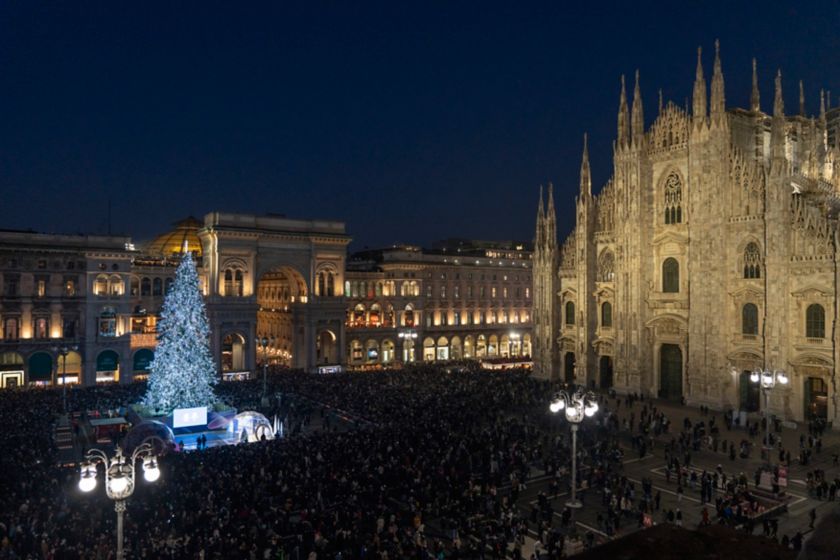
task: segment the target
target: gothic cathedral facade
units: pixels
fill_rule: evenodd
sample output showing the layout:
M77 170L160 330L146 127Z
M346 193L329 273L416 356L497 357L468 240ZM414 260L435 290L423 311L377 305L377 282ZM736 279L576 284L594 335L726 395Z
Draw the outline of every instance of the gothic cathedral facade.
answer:
M819 116L808 118L800 82L800 109L797 115L785 116L780 73L776 77L772 116L762 113L754 63L750 109L726 109L720 57L717 43L708 102L699 49L691 110L660 101L658 116L646 131L637 71L633 103L629 108L622 76L613 177L593 196L585 136L574 229L562 244L557 243L553 193L544 208L541 192L537 221L534 262L535 375L622 392L633 392L721 409L752 412L764 407L757 385L749 380L755 369L784 371L791 382L769 392L769 411L783 419L800 421L814 417L836 420L836 365L840 359L840 333L838 329L838 217L840 185L840 143L836 130L840 109L826 108L822 94Z

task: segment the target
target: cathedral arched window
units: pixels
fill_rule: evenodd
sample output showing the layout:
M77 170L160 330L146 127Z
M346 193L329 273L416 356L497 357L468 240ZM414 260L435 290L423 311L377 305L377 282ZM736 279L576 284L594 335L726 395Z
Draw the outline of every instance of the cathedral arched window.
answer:
M761 278L761 269L762 261L760 252L758 246L755 242L750 242L746 247L744 253L744 278L751 279Z
M666 293L679 293L679 264L677 260L673 258L668 258L663 262L662 269L662 291Z
M673 224L682 223L681 201L682 187L679 176L674 171L665 179L664 190L664 204L665 224Z
M612 307L610 302L604 302L601 306L601 326L604 328L612 328Z
M598 282L610 282L614 281L614 257L612 251L606 250L600 255L598 262Z
M742 334L749 335L758 335L758 309L756 305L752 303L746 303L742 309Z
M823 306L816 304L811 304L806 311L806 337L811 338L825 338L825 312Z
M572 301L568 301L565 305L565 325L575 325L575 306Z

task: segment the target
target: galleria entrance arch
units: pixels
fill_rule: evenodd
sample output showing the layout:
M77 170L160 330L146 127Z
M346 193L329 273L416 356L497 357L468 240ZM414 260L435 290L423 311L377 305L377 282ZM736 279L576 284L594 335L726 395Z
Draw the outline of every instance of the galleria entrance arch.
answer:
M345 363L344 298L343 293L346 247L350 241L343 222L287 219L283 217L220 213L206 214L198 234L202 247L202 281L211 331L211 349L217 364L221 369L228 348L223 339L227 333L237 332L247 341L257 341L265 337L270 341L265 356L269 362L309 370L327 361L337 364ZM255 343L243 345L244 353L241 364L245 370L253 370L263 359L262 348ZM321 349L326 339L318 337L328 330L335 344L326 354Z

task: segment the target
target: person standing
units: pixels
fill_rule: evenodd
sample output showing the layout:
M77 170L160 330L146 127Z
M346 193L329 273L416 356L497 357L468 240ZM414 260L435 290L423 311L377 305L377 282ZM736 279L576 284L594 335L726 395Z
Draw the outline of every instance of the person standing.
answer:
M809 524L809 528L812 529L814 528L814 524L816 519L816 509L812 508L809 513L809 520L810 520Z

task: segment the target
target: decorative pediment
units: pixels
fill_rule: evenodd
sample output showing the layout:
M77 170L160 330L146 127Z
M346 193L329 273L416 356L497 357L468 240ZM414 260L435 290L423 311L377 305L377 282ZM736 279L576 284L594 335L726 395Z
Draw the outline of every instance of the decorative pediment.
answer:
M687 234L671 228L669 228L657 234L653 239L652 243L655 245L660 245L668 243L675 243L682 246L687 245L689 240Z
M591 343L596 352L600 356L610 356L614 355L614 340L610 337L599 337Z
M573 300L576 301L577 299L577 291L573 288L569 287L561 290L558 294L560 298L565 301Z
M821 287L814 285L810 285L795 291L791 292L792 296L799 299L813 299L818 298L831 299L833 295L829 288Z
M615 295L615 290L611 287L604 285L599 285L597 289L593 292L593 296L595 297L597 301L610 300L614 299Z
M790 364L794 366L812 366L829 368L833 367L833 360L830 354L826 354L811 352L802 353L795 356L790 360Z
M751 302L762 301L764 296L763 291L757 289L753 286L745 286L730 293L731 297L738 302Z
M752 348L737 348L728 354L727 355L727 359L731 362L743 363L748 362L762 361L763 357L762 353Z

